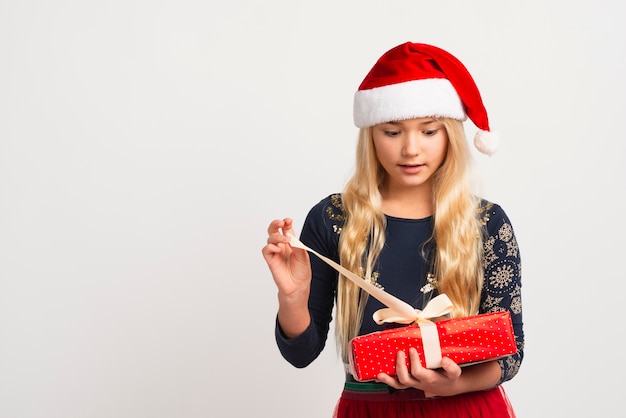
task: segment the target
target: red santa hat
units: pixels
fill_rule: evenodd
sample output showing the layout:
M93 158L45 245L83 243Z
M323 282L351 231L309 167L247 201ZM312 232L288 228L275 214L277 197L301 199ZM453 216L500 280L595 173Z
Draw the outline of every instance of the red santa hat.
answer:
M449 53L437 47L425 44L407 42L397 46L386 52L376 63L362 82L354 97L354 122L357 127L363 128L386 122L429 116L450 118L465 121L468 117L479 129L474 139L474 144L481 153L492 155L497 149L499 140L498 135L490 131L487 113L475 82L466 68L459 60Z

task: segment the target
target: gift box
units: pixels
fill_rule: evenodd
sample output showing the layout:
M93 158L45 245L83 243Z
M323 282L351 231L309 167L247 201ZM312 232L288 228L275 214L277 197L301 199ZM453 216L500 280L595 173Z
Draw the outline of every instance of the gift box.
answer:
M462 366L509 356L517 352L510 313L505 311L477 315L460 318L446 319L434 322L439 340L434 342L442 357L448 357L458 364ZM424 342L422 338L423 331L418 324L389 329L356 337L351 342L350 368L355 379L359 381L374 380L379 373L385 373L392 376L396 374L396 365L397 353L401 350L406 353L406 365L410 368L408 350L412 347L417 348L423 366L430 368L425 360ZM432 341L427 343L432 345Z

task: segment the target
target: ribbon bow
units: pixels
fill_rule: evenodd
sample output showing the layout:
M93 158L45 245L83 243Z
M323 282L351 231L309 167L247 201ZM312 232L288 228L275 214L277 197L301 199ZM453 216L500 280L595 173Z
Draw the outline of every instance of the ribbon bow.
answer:
M441 294L432 299L422 310L415 309L407 303L386 292L382 289L356 275L335 262L311 249L298 240L293 234L288 234L291 246L305 250L317 256L365 291L388 307L380 309L374 313L373 318L377 324L390 323L411 324L415 322L420 327L425 358L426 368L439 368L442 356L436 324L430 320L451 312L453 305L447 295Z

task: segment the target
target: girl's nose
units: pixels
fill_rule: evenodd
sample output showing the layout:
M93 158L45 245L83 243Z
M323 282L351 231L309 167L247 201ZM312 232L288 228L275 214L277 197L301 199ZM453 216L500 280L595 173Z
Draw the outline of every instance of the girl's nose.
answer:
M405 138L404 145L402 149L402 155L407 156L411 156L418 155L420 151L420 147L419 134L409 131L408 131Z

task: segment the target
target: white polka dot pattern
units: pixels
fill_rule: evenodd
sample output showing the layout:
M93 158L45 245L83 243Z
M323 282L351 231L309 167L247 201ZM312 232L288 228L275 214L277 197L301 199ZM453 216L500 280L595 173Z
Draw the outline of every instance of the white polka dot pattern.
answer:
M464 365L508 356L516 353L516 345L509 311L503 311L460 318L441 320L436 323L443 357L449 357L458 364ZM401 350L407 353L407 367L410 367L408 356L408 348L416 347L423 365L424 353L422 345L420 328L416 325L402 327L386 330L356 337L351 342L352 355L350 359L350 365L352 373L357 380L364 381L373 380L380 373L395 374L397 352Z

